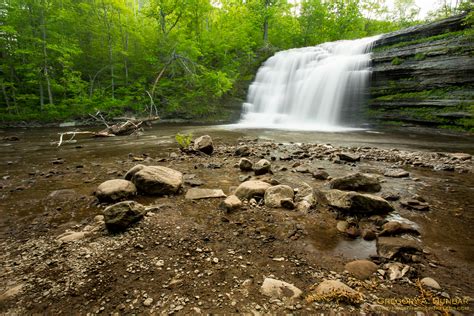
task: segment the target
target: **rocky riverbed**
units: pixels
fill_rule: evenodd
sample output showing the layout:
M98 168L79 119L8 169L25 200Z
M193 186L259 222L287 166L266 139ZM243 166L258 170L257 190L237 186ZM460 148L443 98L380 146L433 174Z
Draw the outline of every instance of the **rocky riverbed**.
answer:
M244 137L231 141L203 137L197 140L192 148L184 151L173 145L159 152L150 149L96 160L73 155L66 158L54 157L35 171L4 175L1 181L1 206L4 213L1 236L0 313L9 314L48 313L52 314L255 313L307 313L335 311L354 312L413 311L471 313L473 308L472 248L473 158L470 154L387 149L364 146L346 147L327 144L280 143L268 140ZM71 145L80 154L82 145Z

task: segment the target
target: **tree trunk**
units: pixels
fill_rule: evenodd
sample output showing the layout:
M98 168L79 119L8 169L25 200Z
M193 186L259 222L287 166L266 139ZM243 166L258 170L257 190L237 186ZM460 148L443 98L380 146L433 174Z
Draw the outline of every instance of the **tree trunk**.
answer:
M44 11L42 8L41 13L41 20L42 28L41 26L42 32L42 41L44 64L44 76L47 84L47 88L49 103L51 106L53 103L53 97L52 93L50 80L48 70L48 60L46 44L46 28L44 16ZM44 3L41 4L44 5Z
M264 43L267 43L268 41L268 19L269 18L265 17L263 28L263 37Z
M39 84L40 96L40 109L43 110L44 108L44 94L43 87L42 83Z
M126 55L124 59L125 77L125 85L128 86L129 78L128 61L128 55ZM128 52L128 45L129 39L128 32L126 32L125 35L125 52L129 53Z
M5 86L3 82L3 80L1 84L2 90L2 91L6 105L10 112L10 104L8 95L7 95Z
M112 33L112 28L111 23L112 23L108 18L108 10L103 0L102 3L104 11L104 23L106 27L107 31L107 38L108 46L109 60L111 80L111 89L112 99L115 99L115 90L114 71L113 50L113 41L111 31Z
M268 12L269 0L265 0L264 9L264 14L263 32L263 37L264 43L267 43L268 41Z

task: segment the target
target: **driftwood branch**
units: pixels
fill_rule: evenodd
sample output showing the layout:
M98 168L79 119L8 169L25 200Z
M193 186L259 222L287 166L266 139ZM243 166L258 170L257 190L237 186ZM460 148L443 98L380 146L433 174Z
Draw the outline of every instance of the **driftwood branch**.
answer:
M134 119L130 119L124 122L115 124L110 126L109 125L104 129L98 132L86 131L71 131L62 133L58 133L60 137L58 142L53 142L53 144L57 144L58 147L65 143L71 143L76 142L73 138L77 135L90 135L93 137L111 137L116 136L129 135L133 134L139 130L143 124L153 121L159 120L159 116L155 116L140 120ZM70 139L64 140L64 136L71 135Z
M89 113L88 115L95 119L96 120L103 123L108 129L109 127L109 126L105 119L102 115L100 111L99 111L94 115Z

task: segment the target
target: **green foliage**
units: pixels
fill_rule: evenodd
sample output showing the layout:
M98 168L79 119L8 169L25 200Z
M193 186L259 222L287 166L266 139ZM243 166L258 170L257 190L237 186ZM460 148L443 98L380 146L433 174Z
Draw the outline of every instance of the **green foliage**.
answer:
M426 55L422 53L416 53L414 57L415 60L417 61L421 61L426 59Z
M190 145L192 141L193 136L192 133L187 134L183 134L179 133L175 135L175 139L177 143L181 149L187 149Z
M219 118L226 113L221 104L227 100L243 97L249 82L262 62L278 50L313 45L328 41L351 39L388 32L416 22L411 0L397 0L392 11L383 0L305 0L299 1L277 0L228 0L222 1L200 0L142 0L138 1L118 0L9 0L0 6L0 44L0 121L13 120L37 120L50 121L81 117L98 110L113 116L131 112L144 114L147 106L155 104L162 117L177 116L184 118Z
M391 64L394 65L399 65L403 63L405 61L402 58L396 57L392 59Z

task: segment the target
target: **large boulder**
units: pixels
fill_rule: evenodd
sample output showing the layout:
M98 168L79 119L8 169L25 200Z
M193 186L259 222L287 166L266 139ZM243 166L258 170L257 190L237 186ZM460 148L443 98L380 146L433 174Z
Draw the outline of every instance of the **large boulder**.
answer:
M183 176L181 172L166 167L158 166L149 166L137 165L128 171L124 178L129 179L136 185L138 191L147 194L159 196L173 194L177 193L183 184Z
M370 214L387 213L395 210L389 202L382 198L374 195L368 194L362 194L357 192L349 191L349 192L338 190L329 190L324 192L324 193L329 205L346 212L366 214Z
M136 194L137 192L136 186L130 181L121 179L110 180L106 181L99 185L95 193L95 194L100 201L115 201L128 198Z
M214 149L213 146L212 138L208 135L204 135L195 139L194 142L193 148L195 151L199 151L209 155L211 155Z
M380 182L377 177L372 175L360 173L354 173L346 176L335 178L329 182L329 187L332 189L351 191L374 192L380 192L381 188Z
M271 163L267 160L265 159L261 159L255 164L254 169L255 175L262 175L270 172L271 167Z
M238 186L235 192L235 195L240 199L245 199L249 200L253 197L263 197L265 193L266 190L272 186L269 183L261 181L255 180L251 180L242 183Z
M146 213L146 208L142 205L134 201L125 201L118 203L114 204L106 208L103 212L104 216L105 224L108 230L112 232L118 232L123 231L133 224L139 221Z
M373 273L377 271L377 266L374 262L366 260L357 260L350 262L345 265L345 270L346 270L357 278L361 280L364 280L370 277Z
M281 205L282 200L289 199L293 200L294 194L294 192L292 188L286 185L277 185L269 188L265 191L264 200L265 198L265 205L269 207L275 208L282 207L282 203Z
M265 279L260 289L261 293L266 296L276 299L295 299L302 295L302 291L296 287L292 284L282 281L275 279L269 278L265 278Z
M413 239L409 239L400 237L379 237L377 240L377 252L379 256L388 259L392 259L400 257L404 257L405 252L410 254L422 252L421 246L419 242Z

